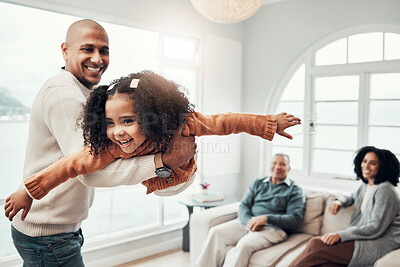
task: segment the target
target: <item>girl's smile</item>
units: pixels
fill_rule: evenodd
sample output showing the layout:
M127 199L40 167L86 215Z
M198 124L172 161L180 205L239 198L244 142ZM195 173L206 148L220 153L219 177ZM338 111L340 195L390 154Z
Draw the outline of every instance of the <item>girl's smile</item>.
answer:
M107 132L107 136L111 141L120 146L121 149L126 153L131 153L144 142L146 138L141 132L140 128L137 122L137 115L135 111L133 101L126 98L120 95L116 94L107 100L105 107L106 118Z

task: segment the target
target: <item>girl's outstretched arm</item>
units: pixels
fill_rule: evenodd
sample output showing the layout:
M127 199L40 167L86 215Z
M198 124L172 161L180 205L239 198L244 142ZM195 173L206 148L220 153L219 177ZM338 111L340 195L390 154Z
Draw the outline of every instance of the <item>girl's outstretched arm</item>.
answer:
M290 114L282 113L276 115L263 115L240 113L226 113L206 116L198 112L194 112L187 116L187 123L181 133L185 136L194 135L192 136L215 135L226 135L238 133L246 133L257 136L270 141L273 139L275 132L283 136L291 139L291 136L284 132L286 128L296 125L301 123L300 119Z

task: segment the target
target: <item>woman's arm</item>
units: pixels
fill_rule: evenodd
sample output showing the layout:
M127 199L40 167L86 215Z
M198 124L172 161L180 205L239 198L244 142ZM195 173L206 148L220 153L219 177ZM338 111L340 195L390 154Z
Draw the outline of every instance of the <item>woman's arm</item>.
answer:
M337 200L341 202L342 206L340 207L344 207L344 208L352 206L354 203L357 195L361 194L363 190L364 186L364 184L357 189L357 191L353 192L349 195L345 195L337 196Z
M393 221L395 217L399 210L399 202L396 194L390 185L383 185L383 184L377 188L375 194L370 196L374 198L369 201L373 201L373 205L372 210L365 210L363 216L368 216L367 212L370 213L367 223L363 225L353 226L350 227L345 230L337 232L340 236L342 242L351 240L360 239L374 239L379 237L383 234Z

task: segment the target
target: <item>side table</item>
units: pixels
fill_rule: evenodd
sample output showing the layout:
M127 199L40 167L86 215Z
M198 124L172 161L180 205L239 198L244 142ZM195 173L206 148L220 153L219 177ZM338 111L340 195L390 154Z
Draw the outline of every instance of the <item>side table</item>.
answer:
M233 197L225 196L224 195L224 200L218 201L206 202L204 203L195 201L192 199L192 195L184 195L179 201L179 202L187 207L189 215L189 218L187 223L183 229L183 233L182 248L183 251L188 252L190 251L190 239L189 233L190 217L193 212L193 207L200 207L206 209L215 207L235 202L237 199Z

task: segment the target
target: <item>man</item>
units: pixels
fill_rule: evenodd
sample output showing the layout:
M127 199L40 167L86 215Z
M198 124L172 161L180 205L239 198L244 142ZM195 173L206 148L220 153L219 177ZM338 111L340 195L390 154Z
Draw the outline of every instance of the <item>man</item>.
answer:
M65 41L61 47L65 65L58 75L49 79L40 90L32 106L30 120L30 127L24 169L24 180L60 159L82 149L83 145L82 133L76 122L81 114L86 100L94 86L98 84L109 63L109 46L107 34L103 27L93 20L81 20L72 24L68 29ZM24 266L84 266L81 253L83 238L80 228L82 221L87 218L89 209L93 202L94 192L93 186L111 186L136 184L155 176L155 169L154 155L116 161L100 171L77 179L71 179L56 188L40 201L34 201L29 214L25 220L21 220L20 216L16 216L12 223L12 235L15 246L24 261ZM196 147L193 137L184 138L178 134L174 139L170 149L161 156L163 164L173 169L179 167L194 155ZM182 149L172 149L180 146Z
M284 154L276 154L272 159L270 168L271 172L271 176L258 179L251 185L247 193L239 206L238 219L221 224L211 228L195 266L200 267L209 267L218 266L235 267L248 266L249 260L253 252L269 247L287 239L287 235L290 231L299 227L303 219L305 208L305 198L300 187L287 177L290 167L289 157ZM228 246L235 246L228 251L227 250Z

